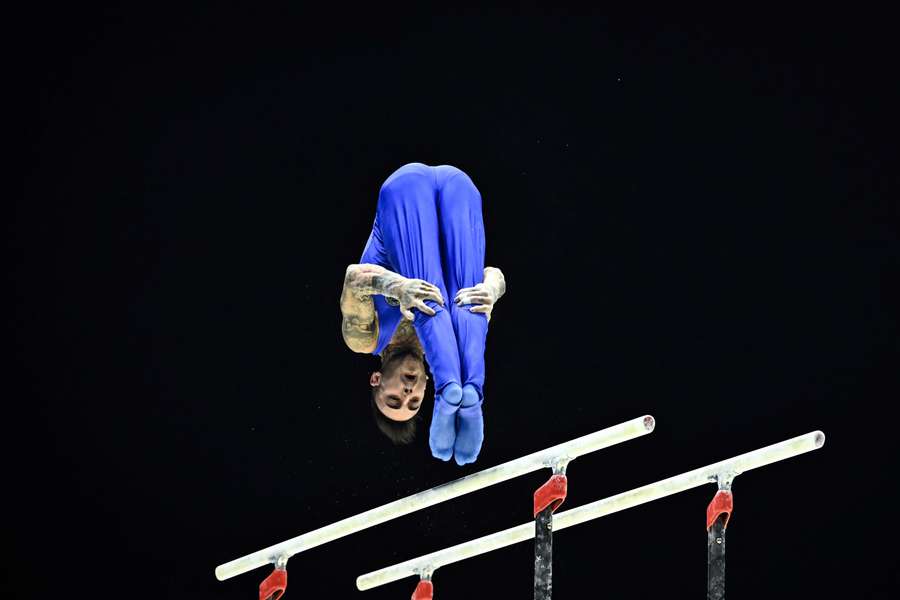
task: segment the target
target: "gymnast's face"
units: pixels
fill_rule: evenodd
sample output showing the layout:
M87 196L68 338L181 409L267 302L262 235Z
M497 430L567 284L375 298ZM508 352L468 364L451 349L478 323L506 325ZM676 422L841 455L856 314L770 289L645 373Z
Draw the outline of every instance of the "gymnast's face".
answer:
M402 355L393 357L384 363L381 372L377 371L370 376L370 385L375 388L375 402L380 411L388 418L395 421L405 421L415 416L419 409L424 396L427 378L423 362L421 358L412 353L403 353Z

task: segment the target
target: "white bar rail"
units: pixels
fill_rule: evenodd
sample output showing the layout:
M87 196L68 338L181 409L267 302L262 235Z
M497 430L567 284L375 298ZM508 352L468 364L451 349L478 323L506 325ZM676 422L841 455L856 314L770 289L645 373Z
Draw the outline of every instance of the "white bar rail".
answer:
M577 525L616 512L717 481L720 477L729 480L738 474L820 448L824 444L825 436L820 430L809 433L625 492L556 514L553 518L553 531ZM357 578L357 588L363 591L414 575L430 576L437 568L533 538L535 525L533 521L521 525L362 575Z
M540 469L564 464L576 457L645 435L653 431L656 423L652 416L646 415L496 466L392 502L304 534L218 566L215 571L217 579L222 581L267 564L283 564L290 556L387 521Z

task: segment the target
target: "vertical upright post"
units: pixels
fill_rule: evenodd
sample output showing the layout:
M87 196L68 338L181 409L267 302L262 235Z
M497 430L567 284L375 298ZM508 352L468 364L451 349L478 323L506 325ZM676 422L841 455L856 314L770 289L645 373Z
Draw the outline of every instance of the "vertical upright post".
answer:
M554 506L550 505L538 513L535 518L535 552L534 575L534 600L550 600L552 596L552 523Z
M567 479L565 473L565 463L557 463L554 467L554 473L548 481L537 490L534 495L535 538L534 598L534 600L552 600L552 529L553 513L561 504L566 497L567 487Z
M727 518L723 515L719 515L713 524L708 530L708 558L707 581L707 600L725 600L725 553L726 549L725 538L725 528L724 523Z
M707 508L708 555L707 580L707 600L725 600L725 584L726 530L733 508L733 497L731 489L732 476L717 476L719 489Z

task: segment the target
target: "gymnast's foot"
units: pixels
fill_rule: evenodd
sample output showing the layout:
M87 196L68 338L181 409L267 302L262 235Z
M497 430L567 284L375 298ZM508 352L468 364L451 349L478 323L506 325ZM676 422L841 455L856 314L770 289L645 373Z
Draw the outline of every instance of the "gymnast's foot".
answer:
M475 462L481 449L483 438L483 424L482 401L475 386L468 384L462 388L461 406L458 411L456 418L457 424L456 437L453 450L455 460L459 466Z
M455 422L463 392L459 385L455 383L450 383L444 387L441 393L436 395L429 435L429 443L433 457L445 461L449 461L452 455L456 436Z

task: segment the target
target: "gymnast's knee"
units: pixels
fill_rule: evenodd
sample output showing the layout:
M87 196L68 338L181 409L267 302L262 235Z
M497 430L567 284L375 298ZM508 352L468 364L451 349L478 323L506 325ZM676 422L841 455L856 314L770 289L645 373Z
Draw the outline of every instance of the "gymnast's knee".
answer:
M388 176L381 186L381 193L387 192L393 195L398 195L397 192L404 192L410 189L414 189L418 186L422 186L431 188L433 193L434 182L434 178L430 168L421 163L410 163L398 169Z
M442 195L446 198L451 198L456 202L463 202L470 203L480 208L482 200L481 195L471 178L463 171L457 169L449 175L442 186Z
M424 208L433 203L434 189L431 180L419 174L412 173L402 175L383 184L379 194L378 207L380 211L395 211L399 213L414 211L420 207Z

